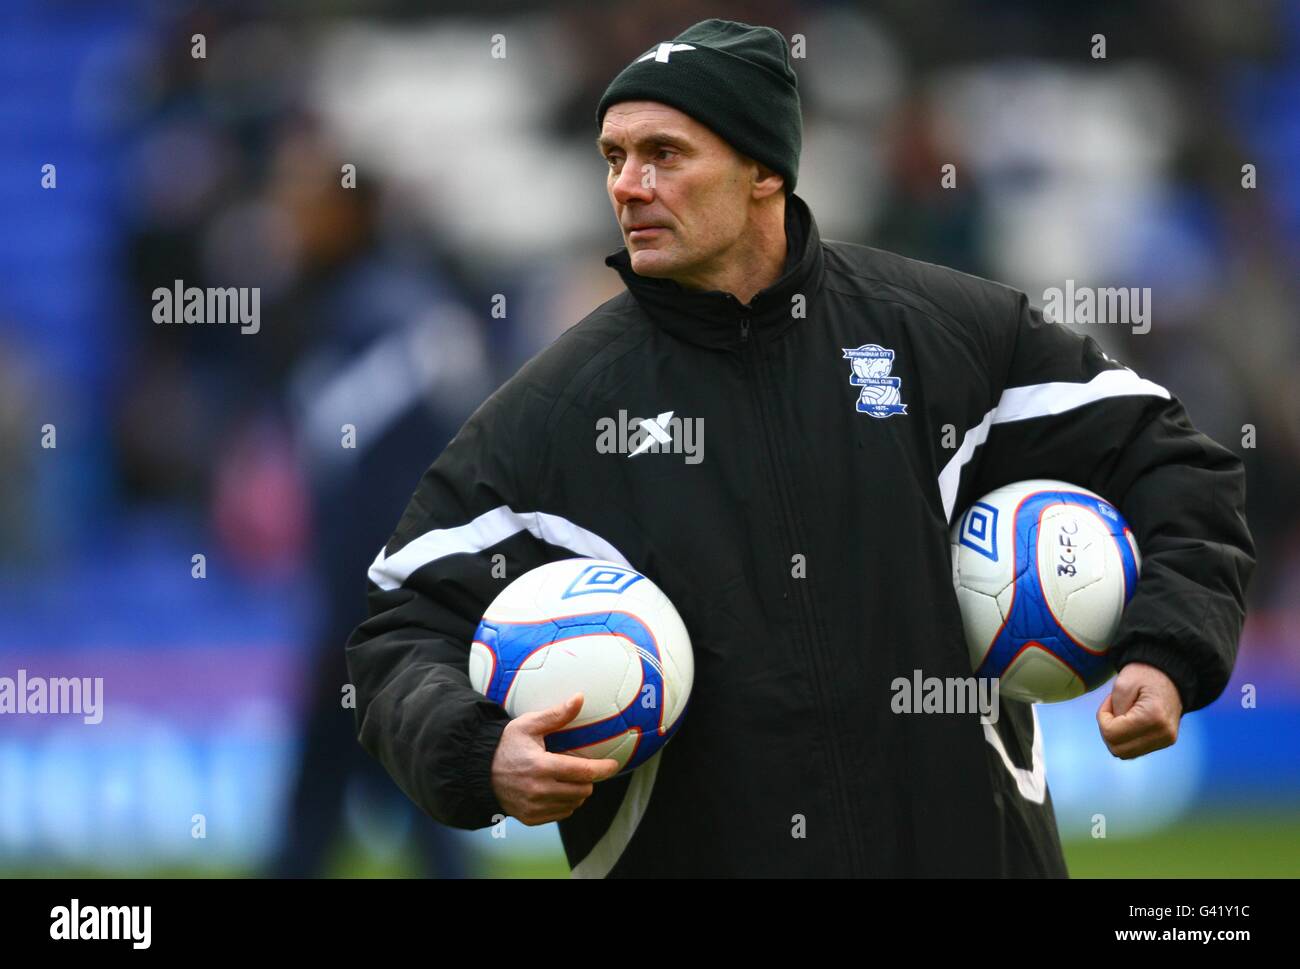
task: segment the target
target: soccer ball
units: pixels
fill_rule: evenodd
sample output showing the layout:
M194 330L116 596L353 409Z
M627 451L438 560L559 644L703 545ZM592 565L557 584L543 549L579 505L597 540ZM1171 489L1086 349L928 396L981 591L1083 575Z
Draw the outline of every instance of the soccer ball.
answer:
M694 665L689 635L674 606L655 584L639 572L612 562L583 558L558 561L535 568L511 582L490 604L474 635L469 661L469 679L476 690L503 706L512 717L553 707L581 691L584 704L573 722L546 737L547 750L595 758L613 758L620 763L620 773L634 769L662 748L680 724L693 683Z
M951 530L953 578L973 668L978 676L1000 678L1000 695L1035 702L1058 702L1079 696L1105 683L1115 673L1107 655L1125 606L1135 591L1141 560L1132 532L1116 508L1099 496L1080 487L1056 480L1027 480L994 490L969 508Z

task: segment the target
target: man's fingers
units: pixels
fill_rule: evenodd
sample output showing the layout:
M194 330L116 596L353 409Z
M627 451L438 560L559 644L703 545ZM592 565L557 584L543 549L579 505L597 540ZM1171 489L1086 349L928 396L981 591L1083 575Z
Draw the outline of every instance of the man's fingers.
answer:
M1104 731L1107 725L1117 717L1113 711L1112 697L1109 693L1098 710L1097 717L1098 722Z
M531 827L564 820L572 816L577 808L565 808L563 809L549 809L530 812L517 816L518 820L523 824Z
M1113 755L1120 759L1130 759L1169 747L1175 742L1176 738L1170 737L1167 733L1157 732L1119 743L1108 743L1108 747Z
M1128 721L1123 718L1115 718L1111 723L1102 728L1103 739L1109 744L1116 745L1138 741L1168 733L1165 725L1159 722Z
M1113 755L1122 759L1130 759L1171 745L1176 741L1177 729L1164 717L1148 708L1135 707L1123 716L1116 716L1112 713L1109 697L1098 711L1098 722L1102 738Z
M568 782L548 779L533 781L522 788L527 803L535 809L540 808L577 807L591 795L594 789L591 783Z
M1130 712L1122 716L1115 714L1112 702L1112 697L1108 695L1099 709L1097 715L1097 720L1102 737L1108 745L1127 739L1137 722L1136 714Z
M1103 708L1099 710L1098 721L1104 736L1113 736L1123 738L1139 735L1159 727L1163 720L1147 708L1134 708L1124 715L1115 715L1109 712L1103 703Z
M1141 726L1150 725L1164 725L1169 718L1158 697L1148 696L1132 703L1121 713L1115 699L1117 690L1105 699L1098 711L1097 719L1104 732L1109 727L1123 729L1137 729Z
M566 803L585 800L594 792L594 785L589 782L577 782L553 780L547 781L547 791L538 797L543 802Z
M517 816L524 824L535 825L564 819L572 815L591 795L594 789L592 783L578 783L548 779L533 782L524 788L528 792Z
M578 783L592 783L612 777L619 769L618 761L611 759L593 759L567 754L547 754L546 773L553 779Z

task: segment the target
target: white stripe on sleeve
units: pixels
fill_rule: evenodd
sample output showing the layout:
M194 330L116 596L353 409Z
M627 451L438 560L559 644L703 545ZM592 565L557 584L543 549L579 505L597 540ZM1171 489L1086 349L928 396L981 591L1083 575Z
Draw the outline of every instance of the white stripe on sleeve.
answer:
M1167 389L1125 368L1104 370L1086 383L1054 382L1005 389L994 409L987 412L981 422L967 431L959 448L940 473L938 480L946 520L951 523L962 471L972 458L976 448L985 442L993 425L1060 414L1102 399L1123 396L1154 396L1168 399L1171 395Z
M560 516L540 512L518 513L505 506L499 506L460 526L427 531L388 557L382 548L368 571L370 580L386 591L397 589L418 569L440 558L456 554L478 552L495 545L522 531L527 531L540 540L587 557L611 561L632 568L622 554L608 541Z

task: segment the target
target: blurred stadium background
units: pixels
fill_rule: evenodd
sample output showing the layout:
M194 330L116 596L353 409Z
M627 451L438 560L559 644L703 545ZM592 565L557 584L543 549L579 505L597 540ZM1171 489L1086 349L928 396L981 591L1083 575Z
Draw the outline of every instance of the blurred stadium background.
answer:
M647 3L400 2L150 3L8 0L0 23L0 674L104 676L106 718L92 729L73 717L7 717L0 724L0 874L564 874L557 834L509 823L506 836L442 831L413 810L352 740L352 711L341 708L342 640L364 611L364 573L426 466L490 389L621 285L600 260L621 244L606 199L592 111L602 87L632 55L710 15L764 24L807 37L799 72L807 128L800 185L827 237L872 244L1014 284L1037 296L1068 277L1082 284L1152 287L1152 331L1090 328L1108 352L1181 396L1199 427L1244 456L1249 469L1249 519L1261 553L1237 675L1219 702L1186 720L1177 747L1128 764L1109 757L1092 720L1099 697L1041 710L1051 788L1075 875L1300 875L1300 186L1300 3L1257 0L1168 0L1120 5L1053 0ZM262 330L154 325L150 292L178 278L191 286L260 286ZM958 189L939 189L939 165L957 164ZM340 448L342 423L357 424L357 448ZM1095 33L1106 35L1106 59L1089 57ZM45 424L57 428L57 449L39 447ZM1242 188L1242 165L1256 166L1258 188ZM489 312L494 293L508 297L506 319ZM489 57L493 34L505 35L506 58ZM45 164L56 165L57 188L41 188ZM1106 839L1090 837L1096 813L1106 815ZM346 164L356 165L356 189L340 186ZM205 35L206 58L192 57L193 34ZM206 579L191 577L195 554L205 555ZM1245 424L1256 428L1256 447L1242 450Z

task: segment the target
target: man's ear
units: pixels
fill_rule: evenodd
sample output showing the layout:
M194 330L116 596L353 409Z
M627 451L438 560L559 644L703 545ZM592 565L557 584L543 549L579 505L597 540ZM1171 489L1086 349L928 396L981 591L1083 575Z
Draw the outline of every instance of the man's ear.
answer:
M784 186L784 178L769 167L760 162L755 161L755 180L753 188L753 198L758 199L765 198L783 190Z

